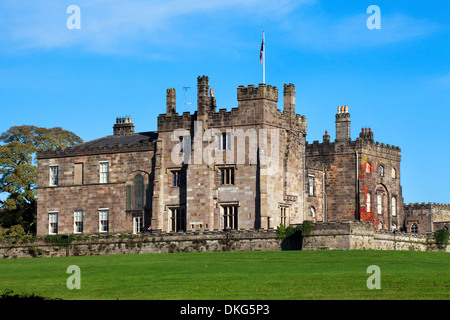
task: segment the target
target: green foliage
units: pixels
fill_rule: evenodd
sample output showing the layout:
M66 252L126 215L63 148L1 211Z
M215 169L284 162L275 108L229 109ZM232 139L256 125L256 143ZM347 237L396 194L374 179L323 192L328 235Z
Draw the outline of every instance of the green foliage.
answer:
M58 127L50 129L25 125L23 126L14 126L0 135L0 155L0 195L6 195L5 200L0 200L0 225L7 228L19 224L23 226L25 232L35 232L36 222L36 198L37 176L36 152L41 150L61 148L71 146L77 143L81 143L82 139L73 133Z
M305 220L307 221L304 221L300 228L302 232L303 235L305 235L309 234L312 229L314 225L313 221Z
M293 250L291 249L297 250L301 249L303 240L303 236L309 234L313 227L313 221L305 221L300 225L295 226L297 227L288 226L286 229L282 223L277 229L277 239L283 241L281 245L283 249L288 250Z
M442 229L435 232L434 235L436 242L436 243L440 249L445 249L447 246L449 239L449 231L446 229Z
M68 235L56 234L58 235L49 235L44 237L44 241L48 243L50 243L57 246L67 246L71 244L77 237L75 237L77 236L72 234Z

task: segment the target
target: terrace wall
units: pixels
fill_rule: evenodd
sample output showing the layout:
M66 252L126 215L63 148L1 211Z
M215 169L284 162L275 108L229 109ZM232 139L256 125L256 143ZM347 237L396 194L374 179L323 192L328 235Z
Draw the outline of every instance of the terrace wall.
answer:
M125 234L80 236L68 246L59 245L46 242L43 238L25 243L14 239L5 239L0 242L0 258L49 257L56 257L90 255L129 254L154 253L191 252L246 251L278 251L288 249L278 237L275 230L222 231L176 233L176 234L160 232L149 234L133 235ZM417 251L442 251L436 246L433 234L411 234L399 232L395 234L385 231L376 231L371 223L346 221L339 223L316 223L310 233L303 237L302 250L394 250ZM450 246L446 246L446 252L450 252Z

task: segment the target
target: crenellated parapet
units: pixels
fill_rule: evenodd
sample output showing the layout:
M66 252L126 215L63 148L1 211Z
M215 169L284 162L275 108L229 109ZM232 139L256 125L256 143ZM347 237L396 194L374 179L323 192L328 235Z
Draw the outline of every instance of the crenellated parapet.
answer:
M277 87L264 84L255 85L241 86L237 87L237 94L238 106L229 110L221 108L216 112L216 102L213 89L209 89L209 77L202 76L197 78L198 86L197 100L198 106L198 110L192 114L186 112L180 115L176 112L175 103L175 89L171 88L167 89L167 104L166 108L167 112L158 116L158 131L163 132L172 131L178 129L185 129L190 130L194 121L200 121L204 122L204 128L237 127L259 125L267 125L287 130L291 130L297 133L306 133L307 124L306 117L295 113L295 87L292 83L284 85L284 109L282 111L277 108L278 96L278 91Z
M404 206L405 210L425 210L434 208L444 210L450 210L450 204L429 202L427 203L424 202L420 203L415 203L405 204Z
M276 102L278 101L278 90L276 86L267 85L265 84L259 84L258 88L253 85L249 85L246 87L242 85L238 87L237 94L237 100L242 101L260 99L264 99Z

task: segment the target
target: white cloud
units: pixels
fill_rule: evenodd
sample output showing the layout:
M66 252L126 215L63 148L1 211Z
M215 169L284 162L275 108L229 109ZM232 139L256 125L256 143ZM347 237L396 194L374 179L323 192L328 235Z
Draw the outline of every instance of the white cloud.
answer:
M274 4L269 0L249 0L245 1L233 0L204 0L196 1L180 0L158 1L130 0L126 1L112 0L108 1L104 0L77 0L72 3L65 3L61 0L40 2L27 0L16 1L12 0L6 0L0 7L0 39L12 49L37 48L49 48L80 47L88 51L105 52L126 52L141 44L149 44L156 45L183 42L189 43L188 36L191 41L193 36L198 37L195 32L202 28L206 35L211 28L218 29L218 23L222 22L226 24L220 28L225 29L236 22L228 18L234 16L238 19L251 21L261 17L268 19L274 19L282 17L295 8L305 3L312 3L312 0L306 0L300 1L288 0L279 1ZM65 12L69 4L77 4L81 10L81 30L68 30L66 26L66 20L71 15Z

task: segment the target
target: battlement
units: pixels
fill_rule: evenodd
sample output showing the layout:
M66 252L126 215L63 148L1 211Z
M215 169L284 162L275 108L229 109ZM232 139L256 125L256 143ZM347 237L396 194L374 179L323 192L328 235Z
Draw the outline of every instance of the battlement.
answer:
M175 88L168 88L166 92L167 102L167 113L158 115L158 131L165 132L183 128L184 129L191 130L193 121L200 121L204 122L203 128L214 128L263 124L304 133L306 130L306 116L295 114L295 85L291 83L284 85L284 110L282 111L277 108L278 94L278 90L276 86L261 84L257 87L250 85L247 87L241 86L237 87L238 107L233 108L229 111L223 108L216 112L216 100L214 96L214 90L209 88L209 77L200 75L197 79L198 89L197 96L198 110L193 114L186 112L179 116L175 109ZM250 101L256 101L255 104Z
M450 210L450 204L440 203L434 203L430 202L426 203L422 202L423 203L416 203L404 204L405 211L406 210L415 210L430 209L434 208L444 210Z
M265 99L276 102L278 101L278 90L276 86L274 86L263 84L259 84L257 88L253 85L248 85L248 87L243 86L239 86L237 92L237 100L242 101L258 99Z

